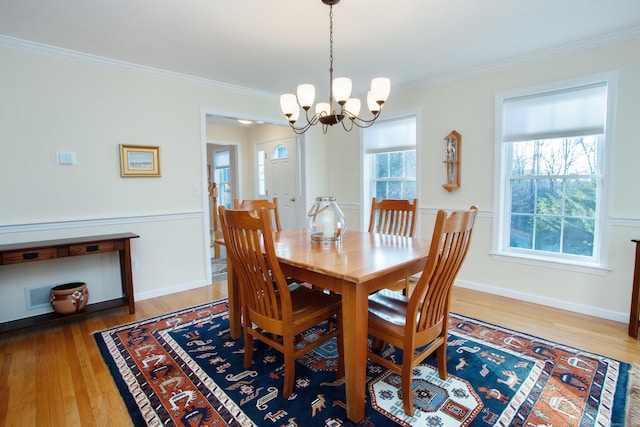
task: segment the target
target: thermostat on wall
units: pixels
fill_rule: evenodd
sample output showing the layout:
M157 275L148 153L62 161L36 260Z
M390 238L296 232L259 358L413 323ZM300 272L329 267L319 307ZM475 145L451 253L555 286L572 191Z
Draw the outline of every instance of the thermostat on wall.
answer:
M76 154L73 152L57 152L57 163L61 165L75 165L76 163Z

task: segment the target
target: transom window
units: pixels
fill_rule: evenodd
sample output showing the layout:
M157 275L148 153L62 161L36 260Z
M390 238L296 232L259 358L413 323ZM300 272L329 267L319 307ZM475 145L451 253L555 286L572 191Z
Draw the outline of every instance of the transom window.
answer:
M287 148L283 145L278 144L274 149L272 155L272 159L287 159L289 158L289 154Z
M615 74L608 74L575 82L556 85L545 90L531 90L498 95L496 99L500 133L498 138L497 163L501 167L496 175L499 200L496 211L494 233L494 255L503 255L569 265L604 268L607 260L603 251L606 226L605 206L607 177L606 173L607 124L612 120L607 114L612 98Z

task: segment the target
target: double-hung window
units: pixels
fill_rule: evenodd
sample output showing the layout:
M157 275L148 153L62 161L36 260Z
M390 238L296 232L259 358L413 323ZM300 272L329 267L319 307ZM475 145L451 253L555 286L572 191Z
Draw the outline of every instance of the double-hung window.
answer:
M605 249L607 174L608 123L612 123L610 108L615 86L615 74L611 73L538 89L499 94L496 99L496 113L499 134L497 139L496 160L498 167L496 179L497 203L494 232L494 256L505 256L537 263L547 263L566 268L606 268Z
M396 118L379 121L373 126L363 130L364 160L363 174L364 200L369 200L373 197L380 199L404 199L411 200L416 197L416 116L412 115L407 117Z

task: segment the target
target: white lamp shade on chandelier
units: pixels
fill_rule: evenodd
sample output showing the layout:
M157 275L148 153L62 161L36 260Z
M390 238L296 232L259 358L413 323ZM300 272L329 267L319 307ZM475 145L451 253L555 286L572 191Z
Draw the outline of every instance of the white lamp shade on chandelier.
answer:
M366 119L359 117L362 102L357 98L351 98L352 82L350 78L344 77L333 78L333 34L332 7L341 0L321 0L330 7L330 78L331 84L328 102L317 102L314 113L311 117L309 112L315 100L316 91L313 84L301 84L297 86L296 94L288 93L281 95L280 100L281 110L286 117L292 129L299 134L306 132L310 127L318 123L323 124L323 130L326 134L327 127L341 122L344 129L350 131L354 125L364 128L372 125L379 116L382 106L386 102L390 92L390 79L385 77L372 78L370 90L367 95L367 106L372 115L372 119ZM300 108L304 109L307 123L301 127L294 126L300 115ZM334 109L333 100L338 104L338 108Z

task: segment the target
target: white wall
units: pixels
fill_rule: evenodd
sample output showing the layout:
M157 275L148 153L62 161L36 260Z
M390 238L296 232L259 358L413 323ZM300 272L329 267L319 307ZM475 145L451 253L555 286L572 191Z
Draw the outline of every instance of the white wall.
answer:
M390 115L403 110L419 109L421 132L419 136L420 152L419 166L422 177L419 196L420 214L420 234L427 238L431 233L435 210L439 208L465 208L476 203L481 209L469 255L459 277L459 285L628 322L635 246L629 239L640 237L640 200L637 182L637 172L640 150L640 41L636 40L483 74L402 93L392 93L382 113ZM612 186L610 217L610 271L603 275L591 274L497 261L490 258L494 204L493 184L494 174L494 97L497 92L552 82L613 70L619 71L619 91L616 117L614 157L611 170ZM338 167L332 168L330 192L348 203L359 203L360 143L354 139L346 140L340 132L331 133L330 159ZM450 193L441 188L443 139L453 128L462 134L462 165L461 188Z
M132 241L133 271L136 298L140 299L208 284L207 266L209 262L205 214L207 202L205 156L202 143L205 133L201 111L243 111L259 117L280 118L277 97L269 98L261 94L235 93L195 79L112 64L104 65L80 58L70 59L59 57L55 50L46 56L0 46L0 244L131 231L141 237ZM0 322L51 310L25 311L24 289L80 280L88 282L91 302L112 297L119 292L119 272L115 258L101 255L0 267ZM120 178L119 143L160 146L161 178ZM75 152L78 162L72 166L56 165L56 151Z

